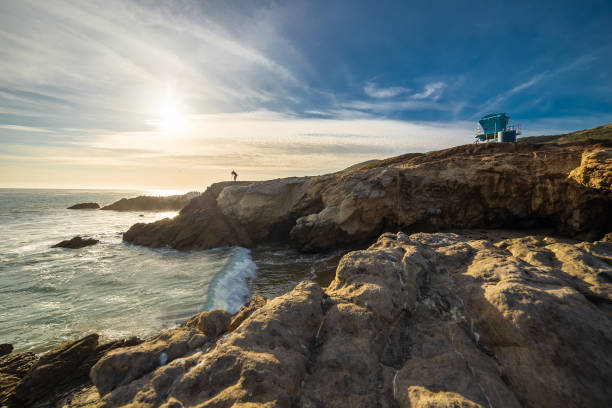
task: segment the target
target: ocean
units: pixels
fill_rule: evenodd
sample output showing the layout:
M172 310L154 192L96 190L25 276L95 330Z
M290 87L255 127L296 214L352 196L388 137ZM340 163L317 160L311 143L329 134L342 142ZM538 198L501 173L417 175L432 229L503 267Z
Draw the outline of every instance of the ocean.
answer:
M128 198L148 193L141 191L0 189L0 343L12 343L16 351L44 352L59 344L96 331L103 341L136 335L144 339L164 329L174 327L200 311L222 308L234 313L254 294L270 298L286 292L302 279L313 279L324 285L330 281L341 253L303 255L287 247L264 246L251 250L240 247L226 247L203 251L178 251L166 248L154 249L132 245L122 241L122 233L136 222L149 222L175 216L178 212L123 212L92 210L67 210L68 206L83 202L98 202L102 207L124 197ZM80 249L50 248L54 244L78 235L100 239L100 244Z

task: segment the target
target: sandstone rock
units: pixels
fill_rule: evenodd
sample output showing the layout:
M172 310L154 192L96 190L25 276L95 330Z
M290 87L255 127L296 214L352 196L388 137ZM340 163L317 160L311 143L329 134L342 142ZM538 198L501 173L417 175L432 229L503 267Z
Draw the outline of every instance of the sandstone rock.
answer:
M608 149L589 151L583 153L580 166L570 172L569 177L575 180L582 185L596 189L603 189L612 190L612 150Z
M244 320L248 318L251 314L263 306L267 303L267 299L261 296L254 296L235 314L233 316L226 329L228 332L232 332L241 325Z
M52 248L59 247L63 248L76 249L82 248L88 246L94 245L100 242L99 240L91 238L86 238L84 239L79 236L77 236L69 240L65 240L58 243L52 246Z
M67 208L68 209L98 209L100 208L99 204L93 202L89 202L87 203L82 203L76 204Z
M238 182L234 183L218 183L210 187L201 195L195 198L173 219L165 219L150 224L138 223L134 225L123 235L123 239L134 244L155 247L162 247L168 245L173 248L180 249L207 249L225 245L238 245L247 247L252 246L251 238L222 213L216 204L216 197L223 188L229 185L237 187L248 184L247 182Z
M207 312L203 312L195 316L183 323L182 327L193 328L197 329L209 338L215 338L224 333L232 318L232 314L222 309L217 309Z
M9 354L12 352L13 348L12 344L0 344L0 357L4 355Z
M321 290L313 283L304 283L297 286L292 293L272 300L256 311L233 332L218 339L213 346L204 351L191 351L179 358L131 382L125 381L120 372L112 372L121 385L103 397L101 407L125 406L130 407L151 407L156 406L173 407L201 405L205 403L209 406L247 406L249 401L254 401L259 406L271 406L288 407L299 390L301 381L308 364L309 348L321 318ZM92 371L92 378L100 390L96 371L109 364L107 359L103 359ZM116 359L116 366L123 366L131 360Z
M109 205L102 207L101 210L126 211L178 211L188 204L193 198L194 198L201 194L197 192L190 192L182 195L160 196L140 196L128 199L123 198Z
M612 397L608 382L612 375L612 316L608 307L612 302L612 283L601 275L612 273L604 242L580 243L542 236L514 237L509 234L488 235L485 231L470 237L452 233L384 234L368 250L350 252L340 261L334 281L323 291L312 282L303 282L286 295L243 308L233 319L242 322L224 335L196 342L204 347L178 347L164 363L143 364L142 359L159 357L161 352L193 336L184 325L140 345L107 354L92 370L92 378L102 394L101 407L273 406L330 407L510 407L607 406ZM185 325L208 328L207 316L218 322L216 314L201 314ZM220 335L219 324L214 322L212 332Z
M460 228L529 228L554 227L557 233L588 240L597 239L612 230L611 150L586 143L553 144L507 143L508 144L467 145L425 154L412 154L355 167L337 173L314 177L290 178L248 183L220 183L212 185L205 193L190 202L175 219L148 224L137 224L124 234L124 239L135 244L159 247L166 245L178 249L203 249L226 245L252 246L256 243L279 241L290 242L303 251L318 251L346 245L353 247L369 243L385 231L435 231Z

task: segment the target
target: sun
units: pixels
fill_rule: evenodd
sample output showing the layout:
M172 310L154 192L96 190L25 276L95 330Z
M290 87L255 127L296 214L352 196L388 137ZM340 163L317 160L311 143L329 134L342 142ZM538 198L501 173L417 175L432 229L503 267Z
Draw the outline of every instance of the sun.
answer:
M165 128L163 129L173 130L177 129L182 121L182 116L179 108L179 104L174 95L172 86L168 83L166 94L164 100L160 104L160 109L159 113L160 117L160 127Z
M177 128L180 123L180 116L178 110L177 105L173 103L167 103L163 105L161 115L161 122L162 126L166 128L173 129Z

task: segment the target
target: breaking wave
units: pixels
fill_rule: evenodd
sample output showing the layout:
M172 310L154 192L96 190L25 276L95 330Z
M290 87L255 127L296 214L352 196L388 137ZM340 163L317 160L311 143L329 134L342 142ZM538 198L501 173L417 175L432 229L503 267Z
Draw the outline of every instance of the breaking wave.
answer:
M256 278L257 268L250 255L250 250L240 247L234 247L233 253L228 262L214 278L209 287L207 301L206 310L223 309L231 313L235 313L251 296L248 285L249 280Z

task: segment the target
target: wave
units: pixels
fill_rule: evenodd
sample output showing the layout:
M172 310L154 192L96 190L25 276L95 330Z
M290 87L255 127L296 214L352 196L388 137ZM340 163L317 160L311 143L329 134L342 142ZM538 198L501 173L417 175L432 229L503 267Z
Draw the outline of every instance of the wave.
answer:
M250 250L240 247L236 247L229 261L223 268L214 278L209 287L206 310L223 309L231 313L237 312L244 303L251 296L248 286L248 280L256 278L257 267L251 258L250 254Z

